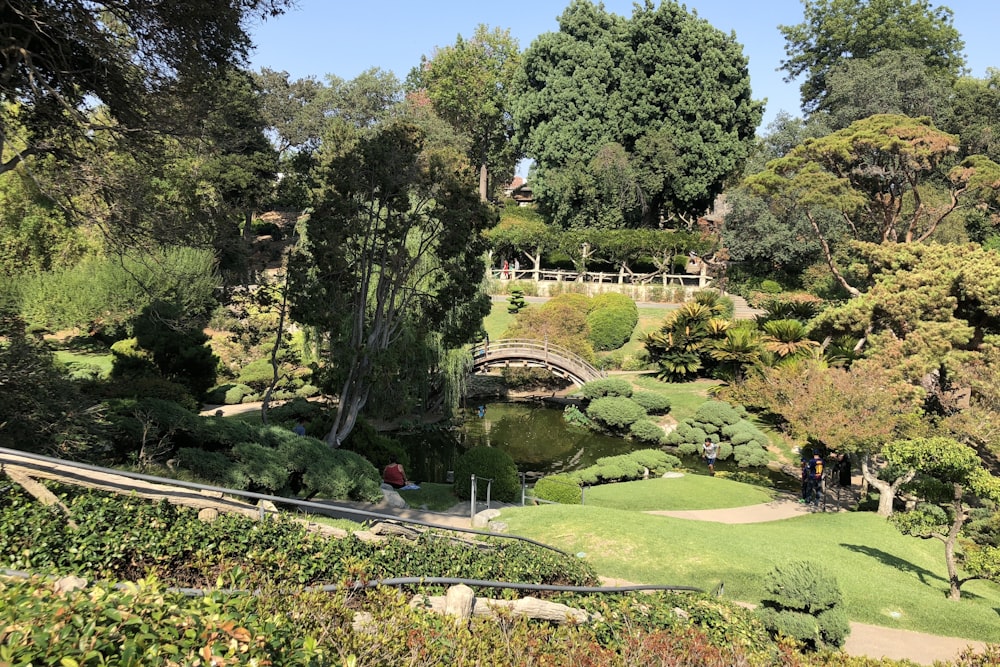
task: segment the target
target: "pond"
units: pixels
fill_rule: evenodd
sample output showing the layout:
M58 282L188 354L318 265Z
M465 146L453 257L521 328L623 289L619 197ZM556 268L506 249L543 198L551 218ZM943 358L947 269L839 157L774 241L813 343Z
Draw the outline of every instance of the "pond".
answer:
M397 433L392 435L405 444L410 457L409 477L418 480L443 483L447 481L447 474L464 451L475 446L492 446L507 452L530 481L546 474L582 469L594 464L599 458L629 453L649 446L626 439L599 433L565 423L562 408L549 407L539 402L498 402L485 404L485 415L480 418L475 409L466 410L456 428L434 428L405 434ZM681 457L684 469L696 474L708 474L704 461L695 456ZM784 487L790 482L786 476L761 469L762 474L769 476ZM736 470L735 465L730 460L716 464L716 470Z

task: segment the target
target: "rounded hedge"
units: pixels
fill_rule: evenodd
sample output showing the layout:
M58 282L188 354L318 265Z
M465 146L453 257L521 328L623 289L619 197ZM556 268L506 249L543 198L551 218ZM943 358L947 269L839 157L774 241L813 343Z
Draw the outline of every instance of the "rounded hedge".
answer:
M591 400L607 396L631 397L633 392L632 386L627 380L620 378L601 378L601 379L590 381L581 386L579 393L586 398Z
M658 445L663 443L666 439L666 435L661 427L653 421L646 419L639 419L630 426L629 433L635 439L644 442Z
M655 415L667 414L670 410L671 404L669 397L655 392L643 391L637 391L632 394L631 399L643 407L648 414Z
M475 475L477 479L477 499L486 499L487 483L478 481L481 478L492 479L491 498L503 502L514 502L518 497L520 486L518 473L515 462L509 454L498 449L490 447L475 447L467 451L458 458L455 465L455 480L452 491L461 499L466 500L471 499L471 476Z
M591 304L591 309L587 316L587 321L589 328L588 338L593 345L595 350L608 351L620 348L629 340L638 322L638 309L633 300L626 295L614 292L606 292L593 297Z
M611 431L623 431L629 428L632 424L646 416L645 410L637 403L628 398L617 396L608 396L594 400L587 406L586 413L589 418Z
M564 504L582 504L583 493L579 483L569 475L559 474L544 477L538 480L534 487L534 495L539 499Z

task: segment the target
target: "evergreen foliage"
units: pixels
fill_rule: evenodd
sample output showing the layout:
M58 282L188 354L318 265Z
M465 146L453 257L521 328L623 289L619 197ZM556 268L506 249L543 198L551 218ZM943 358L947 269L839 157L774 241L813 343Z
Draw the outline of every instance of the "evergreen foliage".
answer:
M816 564L806 561L797 561L782 565L778 565L768 572L765 579L765 585L769 595L758 610L759 617L772 634L796 639L812 650L842 647L850 631L841 591L835 579L823 573Z
M638 309L634 301L625 295L614 292L605 292L592 298L587 320L589 330L588 338L596 351L606 351L618 349L628 342L638 322Z
M610 377L590 381L581 386L579 392L586 398L591 400L607 396L631 397L633 392L632 386L626 379Z
M453 488L455 495L464 500L471 500L471 476L475 475L477 479L477 499L486 499L487 479L492 479L491 497L502 502L512 502L519 497L520 485L517 467L510 455L498 449L490 447L474 447L462 454L455 463L455 480Z
M605 429L614 432L626 432L632 424L646 416L646 411L642 406L629 398L618 396L606 396L592 400L586 408L586 413L589 418Z

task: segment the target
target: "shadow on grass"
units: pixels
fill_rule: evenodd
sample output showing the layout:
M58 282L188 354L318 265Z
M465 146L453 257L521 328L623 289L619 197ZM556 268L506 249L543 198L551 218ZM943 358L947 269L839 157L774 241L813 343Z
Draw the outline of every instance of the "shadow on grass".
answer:
M863 545L849 544L840 543L840 546L852 551L869 556L888 566L903 572L908 572L916 574L920 581L926 585L930 585L931 581L940 582L947 584L947 580L943 577L923 568L916 566L909 562L879 549Z

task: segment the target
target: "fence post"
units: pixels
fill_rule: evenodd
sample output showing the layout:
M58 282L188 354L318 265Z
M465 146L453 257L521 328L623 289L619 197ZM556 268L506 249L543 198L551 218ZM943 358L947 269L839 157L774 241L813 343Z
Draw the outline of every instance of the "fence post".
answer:
M491 495L492 479L487 479L486 505L486 509L490 509L491 503Z
M471 476L471 489L470 512L470 522L474 522L476 511L476 499L477 493L476 482L476 478L473 473Z
M526 494L526 473L521 472L519 474L521 481L521 507L525 506Z
M582 488L581 486L581 505L585 505L585 493L587 486L583 486Z

